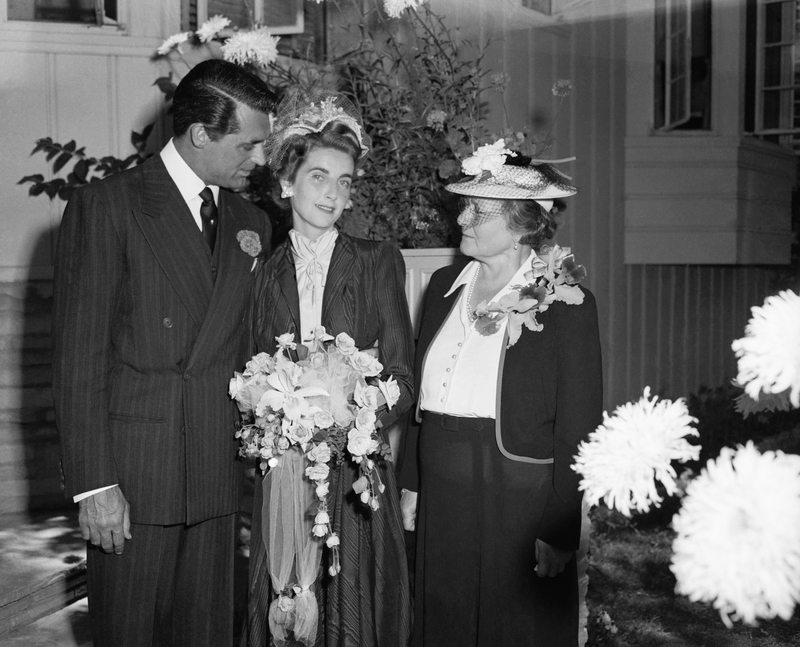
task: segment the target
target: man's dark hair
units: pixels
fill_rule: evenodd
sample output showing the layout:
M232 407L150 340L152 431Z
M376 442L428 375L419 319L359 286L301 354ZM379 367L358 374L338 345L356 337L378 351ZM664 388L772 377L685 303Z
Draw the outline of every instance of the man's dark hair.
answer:
M173 135L178 136L185 134L193 123L202 123L212 140L237 131L240 126L237 114L237 105L244 105L258 112L269 113L274 109L276 97L263 80L239 65L218 59L209 59L198 64L180 81L173 98Z

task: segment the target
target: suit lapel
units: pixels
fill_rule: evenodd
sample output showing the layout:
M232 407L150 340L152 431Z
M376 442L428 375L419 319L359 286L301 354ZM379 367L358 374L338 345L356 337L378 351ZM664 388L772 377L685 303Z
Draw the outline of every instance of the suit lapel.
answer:
M213 337L219 333L220 325L234 311L238 311L238 306L243 300L242 292L246 292L245 300L251 298L250 291L252 277L253 257L242 250L237 238L237 232L249 228L247 219L242 217L231 205L231 200L224 189L219 192L220 200L220 219L215 260L217 264L217 270L208 308L189 360L189 366L194 362L200 348L209 337Z
M195 322L200 326L205 318L213 287L207 248L186 204L168 173L160 157L156 155L142 166L141 209L133 215L162 269Z

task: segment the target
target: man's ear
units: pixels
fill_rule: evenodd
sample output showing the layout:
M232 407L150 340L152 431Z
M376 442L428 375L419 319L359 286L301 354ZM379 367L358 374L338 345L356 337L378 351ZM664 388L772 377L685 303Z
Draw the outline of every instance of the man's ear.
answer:
M203 124L199 123L193 123L189 128L189 132L192 145L197 148L204 148L211 140Z

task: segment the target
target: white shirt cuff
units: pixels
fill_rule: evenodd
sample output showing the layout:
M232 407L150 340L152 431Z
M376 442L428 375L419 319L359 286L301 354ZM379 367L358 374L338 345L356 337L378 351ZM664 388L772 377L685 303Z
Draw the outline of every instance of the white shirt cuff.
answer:
M109 486L106 486L89 491L79 494L73 497L73 502L77 503L82 500L87 498L95 494L112 488L117 486L119 484L114 484Z

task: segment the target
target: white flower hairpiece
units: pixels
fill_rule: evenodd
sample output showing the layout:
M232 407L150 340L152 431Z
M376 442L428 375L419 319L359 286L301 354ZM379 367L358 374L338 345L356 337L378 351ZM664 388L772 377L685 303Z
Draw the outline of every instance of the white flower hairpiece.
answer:
M711 602L727 626L732 627L731 617L753 625L758 618L768 619L778 616L789 621L800 598L800 456L768 451L761 454L751 441L745 447L723 448L716 460L710 460L699 476L688 485L681 509L672 521L677 535L673 543L672 571L677 578L676 592L688 596L691 601Z
M286 127L281 136L284 141L291 136L298 134L302 135L313 132L317 133L321 131L330 123L336 121L344 124L356 134L362 150L362 156L369 150L364 144L364 139L361 124L341 107L336 105L336 96L329 96L317 103L312 102L297 118L292 124Z
M399 18L404 10L409 8L414 9L422 4L425 0L384 0L384 8L388 16L392 18Z
M630 517L632 509L645 513L652 505L659 506L662 499L656 489L656 480L664 486L668 495L675 494L679 489L676 483L676 473L670 462L695 460L699 457L700 447L689 443L685 437L700 435L691 425L698 420L691 416L683 399L677 401L650 399L650 388L645 386L642 398L637 403L627 403L617 408L611 417L604 411L604 421L579 447L572 469L581 474L580 490L585 491L588 505L596 505L602 498L608 507L613 508Z

